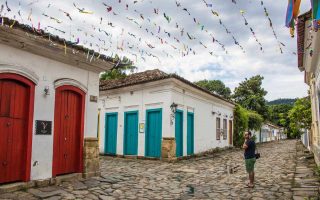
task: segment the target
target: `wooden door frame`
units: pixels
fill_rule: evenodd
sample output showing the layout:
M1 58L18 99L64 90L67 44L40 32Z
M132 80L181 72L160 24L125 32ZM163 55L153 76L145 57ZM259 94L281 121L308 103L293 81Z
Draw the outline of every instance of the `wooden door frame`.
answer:
M26 145L25 166L25 171L23 175L23 179L22 180L26 182L30 181L31 165L32 142L33 119L34 113L34 107L35 87L35 83L28 79L28 78L21 75L16 74L12 73L0 73L0 80L3 79L14 80L22 83L26 85L29 89L29 106L27 124L27 138Z
M136 130L137 132L137 139L138 141L136 149L137 149L137 152L136 157L138 154L139 139L139 111L137 110L133 110L135 111L128 111L124 112L124 118L123 135L123 155L128 155L125 150L126 144L126 131L127 115L132 114L136 114L137 116L137 123L138 123L137 125L138 129Z
M55 157L56 154L58 153L56 148L55 147L57 144L59 138L58 137L57 131L58 131L55 127L57 127L58 119L58 115L56 115L56 110L61 107L60 106L58 101L57 100L61 92L66 90L75 92L80 95L81 103L81 107L82 109L80 113L80 145L79 154L80 152L79 159L79 166L77 171L75 172L80 173L84 172L83 171L83 156L84 136L84 124L85 104L85 100L86 94L84 91L77 87L70 85L63 85L58 87L57 87L55 91L55 99L54 118L54 134L53 149L52 170L52 176L56 178L57 172L57 161Z

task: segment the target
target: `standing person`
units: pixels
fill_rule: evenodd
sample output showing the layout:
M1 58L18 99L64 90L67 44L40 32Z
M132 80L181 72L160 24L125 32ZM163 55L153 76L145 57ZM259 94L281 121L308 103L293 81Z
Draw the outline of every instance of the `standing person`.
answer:
M255 154L255 143L252 139L251 137L252 135L250 131L246 132L245 131L244 136L245 140L243 146L244 152L245 164L246 170L249 175L249 183L246 185L250 188L253 188L254 186L254 166L256 161Z

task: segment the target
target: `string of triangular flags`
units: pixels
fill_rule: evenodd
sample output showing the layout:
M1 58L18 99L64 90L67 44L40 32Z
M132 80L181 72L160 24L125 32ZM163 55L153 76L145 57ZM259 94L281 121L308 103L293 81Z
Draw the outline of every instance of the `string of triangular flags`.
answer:
M107 51L116 45L116 49L123 52L127 50L137 60L138 54L133 51L138 51L142 59L145 60L144 55L160 59L154 54L162 53L168 57L174 57L168 49L158 51L156 43L142 39L141 34L126 30L113 21L106 21L100 16L96 26L86 23L78 24L74 23L75 17L71 15L71 11L64 8L57 8L52 1L47 5L46 10L41 11L43 17L53 22L43 26L44 30L49 30L57 33L65 38L69 35L70 41L74 44L83 44L99 50ZM137 18L125 17L124 18L149 34L162 44L170 46L173 52L180 54L182 57L190 54L197 54L196 50L197 44L202 47L212 55L216 55L211 45L218 45L227 54L226 46L221 40L217 40L215 35L207 29L205 25L201 23L197 17L193 16L192 12L189 8L177 1L174 2L177 8L189 16L192 20L197 29L211 39L212 43L205 42L205 40L201 41L197 35L194 35L194 31L188 30L176 22L173 17L157 8L152 8L152 12L156 15L163 15L163 19L169 24L176 28L174 32L169 31L166 27L161 26L154 22L145 14L137 10L134 5L144 1L133 1L132 5L126 2L124 4L124 11L133 10L138 16ZM38 17L33 14L33 5L39 3L39 0L34 0L26 4L25 13L22 12L20 0L17 8L13 6L10 1L6 1L1 5L0 14L12 12L12 9L17 11L13 18L17 21L16 16L20 18L19 21L27 21L36 31L41 29L40 19L37 23ZM211 13L218 18L218 22L231 37L234 43L245 53L244 47L239 42L236 37L224 23L217 11L211 9ZM124 17L123 11L116 11L109 1L103 1L102 5L108 16ZM83 8L78 2L72 2L71 6L81 14L88 15L94 15L98 12ZM268 18L274 37L278 39L267 10L264 5L265 14ZM249 28L261 51L263 51L262 45L258 39L252 27ZM46 11L50 9L54 9L61 13L61 15L55 16ZM121 30L121 34L115 37L109 29L114 29ZM246 19L245 12L240 12L247 26L249 21ZM125 32L129 37L134 38L133 42L126 41ZM205 7L212 8L213 4L208 3L204 0ZM279 47L282 53L281 45L285 45L278 40ZM76 27L76 32L70 31ZM116 0L121 4L124 3L120 0ZM236 0L232 0L232 3L236 4ZM144 26L146 21L149 26ZM263 1L261 0L261 6L263 6ZM68 30L67 24L71 28ZM14 27L13 23L10 27ZM147 1L152 4L152 1ZM118 41L115 44L114 40Z
M282 46L285 47L285 44L283 42L279 41L278 37L273 26L272 20L271 19L269 15L269 13L265 5L264 4L263 0L261 0L260 3L261 7L263 7L265 16L268 20L269 24L269 26L272 30L274 36L277 42L279 49L282 55L283 52L282 47Z

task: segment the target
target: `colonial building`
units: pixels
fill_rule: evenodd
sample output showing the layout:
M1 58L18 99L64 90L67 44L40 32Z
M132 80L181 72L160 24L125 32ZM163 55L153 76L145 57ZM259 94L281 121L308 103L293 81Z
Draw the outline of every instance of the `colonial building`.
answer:
M312 119L312 123L311 130L309 138L309 142L311 150L314 153L317 164L320 164L320 140L319 125L320 116L319 112L320 94L320 78L319 74L320 64L320 31L316 32L313 28L313 24L311 18L311 11L303 14L298 17L297 34L297 40L298 50L297 48L298 56L298 67L300 71L304 71L305 83L310 86L309 94L311 99Z
M287 138L283 131L283 128L273 124L269 123L265 123L261 126L260 130L253 130L252 132L256 139L256 141L257 143L273 141L284 139L286 139Z
M99 166L97 134L97 120L98 106L97 99L99 92L99 73L112 67L113 63L108 58L83 47L72 44L57 37L6 18L1 18L2 22L0 28L0 137L0 184L4 183L46 179L69 173L82 173L86 176L94 175L99 173ZM88 51L91 59L87 58Z
M142 157L150 157L168 159L173 159L206 151L218 147L225 147L232 146L233 126L233 115L234 103L224 99L217 95L213 94L174 74L167 74L159 70L151 70L144 72L133 74L124 79L104 81L100 82L100 100L99 106L101 110L100 137L100 152L106 154L135 156Z

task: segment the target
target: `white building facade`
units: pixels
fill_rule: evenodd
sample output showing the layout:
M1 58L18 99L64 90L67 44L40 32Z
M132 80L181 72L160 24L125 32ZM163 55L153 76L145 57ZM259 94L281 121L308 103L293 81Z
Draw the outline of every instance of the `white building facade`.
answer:
M87 168L90 163L88 154L83 155L86 150L86 142L97 141L97 124L98 106L97 99L99 92L99 72L112 68L112 63L102 59L96 59L91 64L86 58L83 50L73 46L65 46L58 40L49 40L39 36L20 28L17 22L15 27L11 28L4 26L0 26L0 97L1 101L0 110L0 147L0 162L4 164L0 166L0 184L5 183L46 179L69 173L88 173ZM10 20L3 17L4 24ZM99 162L97 157L93 162ZM94 164L99 167L99 163Z
M135 79L129 76L124 82L129 82L127 85L111 87L104 89L100 86L100 139L100 152L104 154L127 155L131 155L141 157L148 157L165 158L180 157L200 153L218 147L225 147L232 146L233 124L233 112L234 104L195 86L191 83L179 77L168 75L158 70L153 70L131 75L132 76L140 76L153 77L147 81L143 78L135 83L130 84L130 79ZM105 85L111 82L106 81ZM135 117L130 116L134 113Z
M265 123L261 126L260 130L253 130L252 132L255 137L256 137L256 141L257 143L274 141L278 140L285 139L287 138L285 134L284 133L283 128L270 123Z
M311 103L312 119L311 129L308 133L309 143L310 149L314 154L315 161L319 166L320 162L320 126L319 122L320 118L320 72L319 74L320 66L320 32L313 29L314 24L313 24L311 15L311 11L303 14L298 17L297 34L297 38L298 66L299 70L304 72L305 83L309 85L309 91Z

